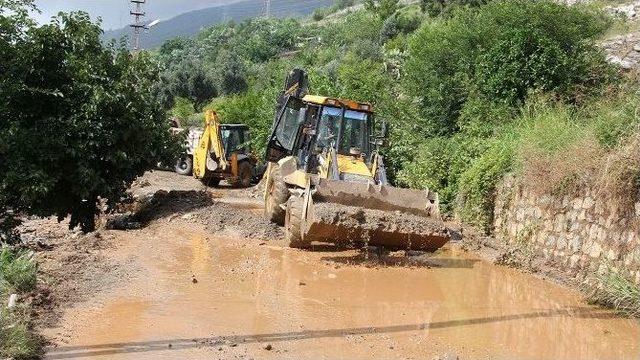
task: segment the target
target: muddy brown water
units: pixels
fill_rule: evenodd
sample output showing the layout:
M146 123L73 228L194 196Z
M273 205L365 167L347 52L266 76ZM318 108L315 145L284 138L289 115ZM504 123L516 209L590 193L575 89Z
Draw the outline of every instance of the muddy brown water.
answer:
M93 299L67 310L59 328L46 330L56 345L48 350L47 359L276 359L428 359L454 353L462 359L636 359L640 357L640 326L637 321L620 318L608 311L587 305L577 293L514 270L485 263L454 249L444 249L430 260L431 266L409 267L385 265L383 261L376 267L366 267L356 251L336 251L327 247L316 253L289 249L280 244L236 239L229 233L212 236L188 224L154 224L145 230L117 233L118 245L114 256L130 259L132 276L114 290L95 295Z

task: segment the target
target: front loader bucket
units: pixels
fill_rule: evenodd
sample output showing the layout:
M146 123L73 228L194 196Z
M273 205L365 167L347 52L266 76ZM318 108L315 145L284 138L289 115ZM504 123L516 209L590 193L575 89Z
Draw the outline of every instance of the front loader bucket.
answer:
M368 244L395 248L434 251L443 246L450 238L439 213L437 195L429 192L361 183L342 181L321 180L308 202L307 210L304 218L303 235L305 242L317 241L344 244L354 242L364 242Z

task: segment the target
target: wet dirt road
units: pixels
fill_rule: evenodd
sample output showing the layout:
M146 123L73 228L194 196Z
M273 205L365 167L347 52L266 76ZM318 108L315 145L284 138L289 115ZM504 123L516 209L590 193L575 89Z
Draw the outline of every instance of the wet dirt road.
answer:
M57 345L48 350L47 359L369 359L430 359L453 353L463 359L636 359L640 357L640 327L637 321L618 318L608 311L586 305L576 293L526 274L480 261L455 249L446 249L429 260L427 266L405 266L391 258L378 259L375 254L363 255L355 250L339 251L329 248L311 252L288 249L281 243L237 238L229 231L213 234L191 221L180 217L153 223L145 229L127 232L114 232L117 243L110 256L124 261L130 269L117 288L96 294L93 298L66 311L59 327L45 332Z

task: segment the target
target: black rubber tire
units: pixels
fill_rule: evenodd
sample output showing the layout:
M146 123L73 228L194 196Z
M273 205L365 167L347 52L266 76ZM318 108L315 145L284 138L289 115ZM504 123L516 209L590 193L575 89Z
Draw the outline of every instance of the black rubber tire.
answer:
M182 157L178 159L174 168L175 172L181 175L191 175L193 170L193 162L192 157L187 155L183 155Z
M233 181L230 185L237 188L243 188L250 187L252 182L253 174L253 166L247 161L242 161L238 166L238 178Z
M218 187L221 181L221 179L219 178L205 175L206 176L201 179L201 181L205 186L215 187Z
M279 205L285 205L290 197L289 191L284 181L278 165L273 164L271 171L266 187L265 212L265 217L272 222L282 226L284 225L285 215L285 210Z
M287 202L287 208L285 218L285 239L291 248L306 248L310 245L303 240L301 231L302 225L302 220L303 206L304 202L302 197L297 196L292 196Z

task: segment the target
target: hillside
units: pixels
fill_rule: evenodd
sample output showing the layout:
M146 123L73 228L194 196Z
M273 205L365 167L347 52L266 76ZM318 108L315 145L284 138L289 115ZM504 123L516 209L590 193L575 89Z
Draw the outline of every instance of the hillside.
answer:
M263 1L249 0L189 12L161 22L150 31L144 34L141 39L142 48L155 48L167 40L179 36L190 37L196 34L206 27L230 20L237 21L261 16L263 11ZM331 5L334 0L273 0L271 6L271 16L279 18L304 16L310 14L317 8ZM121 29L106 31L103 36L103 40L118 39L131 34L129 26Z

